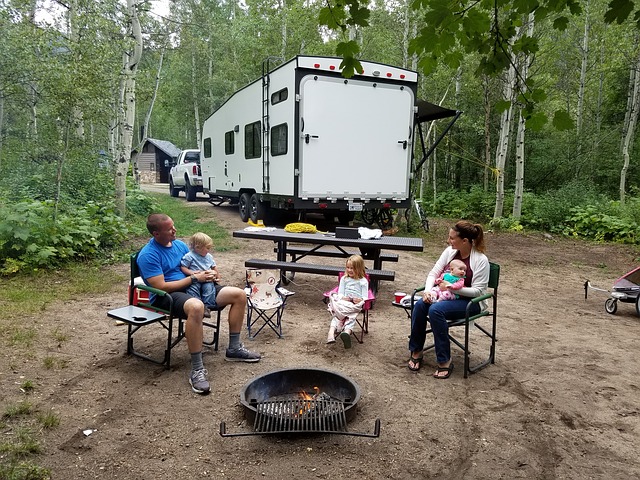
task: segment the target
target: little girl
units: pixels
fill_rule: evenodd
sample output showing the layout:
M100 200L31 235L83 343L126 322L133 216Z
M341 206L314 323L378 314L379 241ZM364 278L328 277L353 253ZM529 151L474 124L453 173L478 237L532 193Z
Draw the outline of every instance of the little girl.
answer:
M365 266L364 261L360 255L353 255L347 259L345 273L340 280L337 294L333 293L329 298L328 310L333 316L327 338L327 343L335 343L336 333L340 333L340 337L344 344L345 348L351 348L351 340L350 335L356 323L356 317L362 309L365 301L368 297L368 281L365 275Z

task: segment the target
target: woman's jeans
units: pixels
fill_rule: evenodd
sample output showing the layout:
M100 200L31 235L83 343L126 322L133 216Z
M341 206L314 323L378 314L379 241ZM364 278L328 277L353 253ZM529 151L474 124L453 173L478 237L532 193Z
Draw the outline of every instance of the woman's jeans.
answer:
M466 307L471 298L460 297L459 299L442 301L432 304L426 303L421 299L415 303L412 313L411 324L411 334L409 344L410 352L419 352L423 350L426 338L427 320L431 323L434 339L436 359L439 364L446 363L450 360L451 356L450 349L450 341L448 335L448 325L447 320L451 320L464 318L466 313ZM474 315L480 312L480 305L474 304L471 309L471 314Z

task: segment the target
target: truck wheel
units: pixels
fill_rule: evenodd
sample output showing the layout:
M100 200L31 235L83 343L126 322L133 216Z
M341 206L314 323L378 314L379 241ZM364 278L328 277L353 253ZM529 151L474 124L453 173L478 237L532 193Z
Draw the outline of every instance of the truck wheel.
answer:
M249 213L251 196L247 193L243 193L240 197L238 204L240 217L243 222L247 222L249 218Z
M186 199L188 202L192 202L196 200L196 195L197 191L190 183L188 179L186 179L185 184L185 193Z
M265 203L259 200L258 194L253 194L250 199L250 203L249 214L252 222L256 223L260 220L266 221L267 207Z
M174 187L173 181L170 177L169 184L170 196L173 197L178 197L179 195L179 189Z

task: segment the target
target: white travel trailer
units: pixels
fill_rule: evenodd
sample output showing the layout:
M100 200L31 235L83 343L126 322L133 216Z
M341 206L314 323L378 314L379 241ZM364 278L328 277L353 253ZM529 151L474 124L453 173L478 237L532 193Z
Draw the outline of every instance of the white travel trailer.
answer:
M356 211L376 209L406 208L410 205L414 122L418 111L416 96L418 74L413 71L362 60L363 71L348 79L340 75L340 58L298 56L270 71L267 62L262 77L235 93L204 122L202 135L201 162L204 192L210 196L212 203L225 201L238 202L242 221L266 219L272 210L285 210L298 213L318 212L345 222L351 220Z

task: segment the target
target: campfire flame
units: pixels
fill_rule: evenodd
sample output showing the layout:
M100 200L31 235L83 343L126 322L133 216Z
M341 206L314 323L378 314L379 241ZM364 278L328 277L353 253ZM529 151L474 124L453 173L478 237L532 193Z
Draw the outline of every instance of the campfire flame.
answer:
M319 387L315 386L313 388L315 395L311 395L304 391L299 392L299 397L303 400L308 401L315 400L320 393ZM299 416L305 415L303 414L310 409L310 403L304 403L302 407L298 412Z

